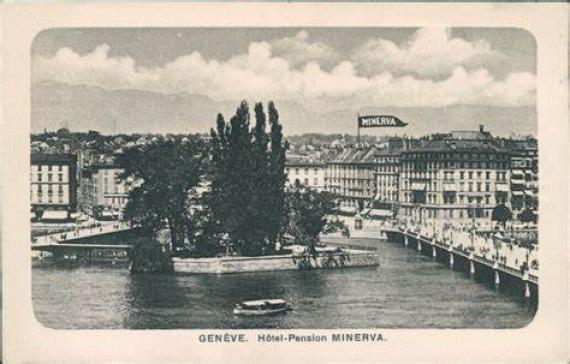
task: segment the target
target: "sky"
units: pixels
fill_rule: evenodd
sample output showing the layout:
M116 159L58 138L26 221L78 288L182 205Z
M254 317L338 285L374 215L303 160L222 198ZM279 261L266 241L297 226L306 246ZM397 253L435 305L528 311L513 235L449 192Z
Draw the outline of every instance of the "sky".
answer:
M206 97L215 103L229 103L241 100L273 100L298 105L309 113L317 114L387 108L448 108L464 106L480 109L488 107L495 110L535 112L536 84L536 47L532 35L521 29L475 28L195 28L136 29L103 28L99 29L53 29L42 32L35 39L32 48L32 81L34 85L50 82L76 87L94 87L105 92L132 90L147 92L157 98L178 95L190 97ZM48 107L43 110L42 120L51 119L44 114L60 110ZM533 123L533 116L523 119Z

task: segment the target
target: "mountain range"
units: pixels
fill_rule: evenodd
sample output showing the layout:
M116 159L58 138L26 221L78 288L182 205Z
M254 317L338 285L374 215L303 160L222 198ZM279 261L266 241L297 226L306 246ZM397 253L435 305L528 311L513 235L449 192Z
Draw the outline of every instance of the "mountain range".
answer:
M72 131L96 130L104 134L119 133L191 133L206 132L215 125L216 116L220 111L228 121L240 100L217 101L207 96L194 94L168 94L130 89L112 90L83 85L72 85L51 81L42 81L32 85L31 128L33 133L66 127ZM470 105L461 105L442 108L418 107L388 107L374 106L357 110L339 107L338 110L318 112L309 110L299 103L283 100L274 100L286 135L309 133L356 133L356 115L376 114L396 116L409 124L405 129L384 128L380 129L362 129L363 133L378 135L398 134L419 135L456 130L477 130L481 124L494 135L508 136L513 135L536 135L537 117L535 107L505 107ZM256 100L249 100L251 107Z

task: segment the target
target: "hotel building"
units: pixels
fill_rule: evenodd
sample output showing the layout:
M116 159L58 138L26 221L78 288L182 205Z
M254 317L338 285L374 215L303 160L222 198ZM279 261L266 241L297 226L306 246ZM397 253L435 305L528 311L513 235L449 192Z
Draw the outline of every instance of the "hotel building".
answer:
M379 148L375 156L375 193L374 200L375 207L381 210L394 211L397 205L398 200L400 165L400 159L403 148L403 140L399 139L397 140L389 141L383 148Z
M356 212L366 207L370 207L375 194L375 159L376 147L358 148L347 148L337 153L336 156L327 161L326 165L325 184L325 190L335 194L339 197L341 209L347 212Z
M510 181L511 195L511 206L514 214L517 214L526 208L533 210L538 210L538 152L536 139L527 139L523 140L510 140L506 143L511 152L511 168L512 168Z
M510 205L510 154L506 149L499 147L490 135L481 128L479 132L456 132L436 135L429 139L421 139L418 145L410 146L406 145L401 155L401 169L399 183L400 216L413 218L417 220L428 219L460 220L469 219L490 219L493 208L498 204Z

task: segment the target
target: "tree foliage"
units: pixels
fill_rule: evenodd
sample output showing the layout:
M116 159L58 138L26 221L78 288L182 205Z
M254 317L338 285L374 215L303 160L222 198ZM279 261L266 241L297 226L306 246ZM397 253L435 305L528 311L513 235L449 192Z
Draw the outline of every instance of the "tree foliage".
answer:
M536 219L536 214L531 210L527 208L526 207L519 215L518 213L518 218L521 222L525 223L536 222L537 218Z
M251 116L248 105L244 100L238 108L228 124L222 115L218 115L215 129L211 129L212 163L212 193L209 203L214 221L218 224L218 230L227 234L234 248L244 255L260 255L272 250L276 241L279 237L284 218L284 192L285 177L284 168L286 144L283 140L282 129L277 111L273 103L268 104L270 134L267 133L267 117L261 103L256 104L254 108L255 125L250 129Z
M501 223L505 226L506 222L512 219L512 213L510 209L504 204L498 204L492 211L492 213L491 220L497 222Z
M335 196L329 192L320 192L307 188L297 186L287 194L287 202L289 210L288 219L288 233L294 237L296 243L309 246L309 251L315 252L314 248L319 239L319 233L326 231L332 232L333 228L343 228L343 224L333 222L328 226L327 216L334 213L336 206Z
M126 149L118 158L118 164L125 170L120 177L133 185L125 211L125 218L134 223L142 226L148 234L155 234L161 229L167 226L170 231L172 249L183 245L186 228L188 197L189 193L198 183L205 169L208 156L206 144L200 138L191 138L183 141L168 139L163 139L141 146Z

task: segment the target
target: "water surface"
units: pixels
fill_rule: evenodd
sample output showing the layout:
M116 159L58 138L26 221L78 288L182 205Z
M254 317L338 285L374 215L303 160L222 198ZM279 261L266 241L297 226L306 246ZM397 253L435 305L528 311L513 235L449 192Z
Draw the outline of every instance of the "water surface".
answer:
M49 266L33 268L33 302L37 319L46 326L53 328L78 329L112 329L274 328L520 328L529 323L533 316L521 299L496 292L467 278L464 273L452 271L426 257L392 243L378 243L380 267L328 270L264 272L226 275L130 275L125 268L99 267L67 267ZM261 298L284 298L293 300L294 310L286 315L267 317L234 317L232 313L233 306L236 302Z

